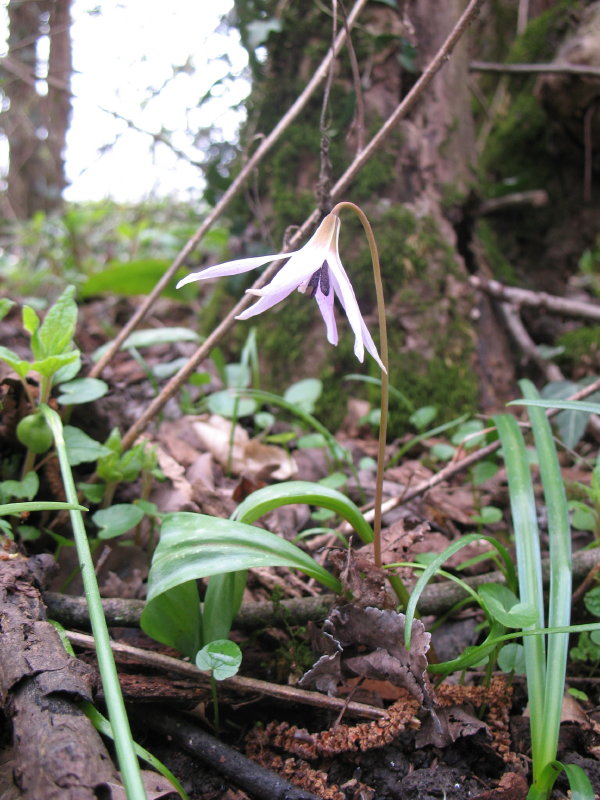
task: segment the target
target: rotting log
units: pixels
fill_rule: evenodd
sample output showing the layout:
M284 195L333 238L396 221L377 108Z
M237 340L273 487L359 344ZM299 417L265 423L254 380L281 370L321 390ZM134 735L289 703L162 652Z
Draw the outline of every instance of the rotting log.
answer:
M101 739L77 703L82 700L91 701L96 674L92 668L67 654L56 629L47 620L40 590L54 567L52 556L39 555L28 559L17 554L5 556L0 563L0 698L7 726L11 727L4 739L12 739L12 751L7 755L12 762L13 782L21 797L33 800L95 800L103 792L110 797L110 786L119 784L118 774Z

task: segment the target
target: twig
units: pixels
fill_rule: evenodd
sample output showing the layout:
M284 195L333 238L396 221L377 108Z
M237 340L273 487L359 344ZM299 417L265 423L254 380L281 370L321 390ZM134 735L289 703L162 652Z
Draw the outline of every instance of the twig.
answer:
M332 200L338 199L369 159L383 143L395 126L411 109L449 57L451 52L482 4L484 0L470 0L469 4L436 55L413 87L365 148L354 160L332 189ZM123 449L129 448L154 417L159 412L227 331L233 326L235 318L251 301L251 295L246 294L235 306L174 377L170 380L123 437ZM184 259L197 243L209 225L205 223L186 246L144 304L121 333L103 359L96 364L90 375L97 376L125 337L143 316L168 281L167 275L171 276ZM319 211L315 210L290 240L289 250L302 240L318 221ZM266 269L253 285L252 289L258 289L272 277L279 265L275 262ZM224 208L223 200L232 196L233 184L210 216L210 225ZM324 75L327 67L325 60L320 68ZM353 11L348 20L348 27L353 19ZM344 34L345 30L340 32L338 39Z
M517 25L517 35L521 35L525 30L527 26L529 17L529 0L519 0L518 12Z
M537 346L530 336L524 325L517 307L511 303L501 302L499 308L508 330L526 358L534 363L542 373L548 382L564 381L564 375L558 366L544 358L540 353Z
M571 300L543 292L536 292L529 290L507 286L495 280L489 280L479 276L471 276L470 283L474 288L480 289L498 299L520 306L529 306L547 310L550 312L600 321L600 305Z
M585 113L583 122L584 144L584 180L583 199L585 203L590 203L592 198L592 185L593 145L592 126L594 114L597 108L597 100L594 100L587 109Z
M346 39L346 28L338 34L334 48L328 52L304 90L268 136L264 139L218 202L180 252L140 307L116 337L110 347L89 373L90 377L97 377L111 360L127 337L139 324L178 270L198 245L205 234L226 209L267 153L301 112L318 86L326 77L330 62L337 56ZM348 18L348 27L351 27L366 4L367 0L357 0ZM194 369L200 358L185 376ZM242 305L235 313L242 311ZM148 419L140 430L148 424ZM227 330L225 326L223 333Z
M549 196L547 190L527 190L508 194L500 197L483 200L476 210L477 215L483 215L492 214L510 207L521 205L531 205L535 207L541 207L547 205L549 201Z
M373 719L385 718L387 715L384 709L357 702L346 703L344 698L331 697L317 692L300 689L292 686L284 686L237 675L220 682L221 686L226 689L246 694L250 693L266 695L287 702L308 705L339 712L342 708L346 708L346 713L352 716ZM137 660L146 666L185 676L197 681L201 686L210 687L210 677L192 664L166 655L111 641L111 647L116 657L120 654ZM95 647L94 638L89 635L67 630L68 639L73 645L91 649Z
M472 61L469 64L469 69L473 71L478 71L504 73L517 73L521 74L534 73L548 74L557 73L584 75L600 76L600 67L585 65L566 63L550 63L538 64L520 63L508 64L492 62Z
M191 755L207 764L226 778L252 796L261 800L320 800L317 796L306 790L293 785L273 772L268 770L202 729L183 715L175 715L160 707L160 713L143 713L139 716L145 727L156 731L176 743Z

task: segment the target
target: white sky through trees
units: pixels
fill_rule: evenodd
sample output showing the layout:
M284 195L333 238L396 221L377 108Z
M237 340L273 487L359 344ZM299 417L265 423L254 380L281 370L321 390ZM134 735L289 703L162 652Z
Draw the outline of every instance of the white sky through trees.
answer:
M233 141L243 113L231 109L246 96L249 86L243 75L248 60L236 33L219 25L221 18L231 10L233 0L170 0L166 3L143 0L74 0L72 10L73 67L73 115L67 141L67 174L70 184L64 195L69 200L98 200L108 196L120 201L135 201L151 196L197 197L202 189L202 171L174 154L169 147L130 127L128 121L138 129L168 137L175 148L194 161L202 161L202 132L215 127L212 137ZM198 108L199 102L215 82L229 74L240 77L215 87L210 100ZM6 4L4 0L4 35L3 52L6 52Z

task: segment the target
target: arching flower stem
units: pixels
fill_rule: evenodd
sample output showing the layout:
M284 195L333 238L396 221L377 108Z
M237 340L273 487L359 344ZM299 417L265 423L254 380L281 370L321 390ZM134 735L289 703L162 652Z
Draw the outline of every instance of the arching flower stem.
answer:
M379 257L376 241L369 220L360 207L349 201L339 202L330 212L337 216L342 210L350 210L357 216L363 227L369 246L372 263L378 315L380 356L383 367L381 371L381 410L379 431L377 465L374 507L374 561L377 567L382 567L381 536L383 482L388 416L389 394L389 366L386 313ZM388 579L404 608L408 602L409 596L405 586L397 576L389 575Z

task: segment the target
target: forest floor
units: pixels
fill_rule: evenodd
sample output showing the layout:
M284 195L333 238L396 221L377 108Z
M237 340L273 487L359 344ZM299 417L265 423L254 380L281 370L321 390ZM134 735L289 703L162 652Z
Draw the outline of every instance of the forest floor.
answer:
M390 642L402 638L383 571L373 566L372 546L363 544L339 526L303 539L301 545L339 577L354 600L332 597L315 581L285 568L251 569L242 609L231 635L243 651L241 673L218 684L220 727L215 731L213 701L207 676L143 634L138 625L156 532L151 527L100 543L95 552L96 568L113 640L123 646L115 652L135 739L165 763L180 780L192 800L313 797L338 800L404 798L494 798L512 800L525 797L529 785L530 747L525 676L482 666L455 674L440 683L426 675L426 661L407 664L390 655ZM165 479L154 482L147 498L162 512L191 511L227 518L241 500L277 476L317 482L338 471L323 447L267 446L255 439L251 454L241 424L233 431L241 449L226 469L232 422L209 412L186 413L172 400L148 436ZM449 445L448 433L416 440L396 463L394 457L411 437L389 444L384 486L383 562L412 562L426 554L438 554L467 532L495 536L512 549L506 473L499 459L485 481L460 468L439 484L432 480L441 467L460 461L466 450L458 445L450 462L435 460L436 445ZM19 609L31 626L45 619L39 589L51 617L67 627L83 670L96 667L74 549L65 545L51 566L45 553L55 552L56 535L69 536L68 527L47 516L28 520L45 532L38 540L17 545L6 542L0 566L0 615L7 620ZM104 374L112 394L75 410L70 422L102 442L114 426L126 431L154 394L146 367L189 355L188 343L148 348L143 366L128 352L119 353ZM583 766L600 796L600 684L592 654L588 660L570 660L561 729L559 759ZM434 631L431 640L416 635L415 650L432 663L453 659L484 636L482 608L460 603L441 577L423 594L421 623ZM11 730L19 682L5 679L2 698L5 711L0 780L1 798L60 796L30 788L17 750L31 726L39 726L52 741L53 702L38 704L39 717ZM351 397L337 440L351 454L355 469L344 476L344 490L362 507L373 502L377 445L373 426L364 421L369 403ZM591 618L582 599L600 565L592 532L575 531L573 623ZM445 567L473 585L500 578L487 540L479 539L452 557ZM322 519L308 506L289 506L271 512L257 523L291 541L308 528L340 523ZM102 337L98 319L119 314L99 301L82 306L78 342L84 355L94 351ZM576 460L564 454L564 476L569 485L588 484L598 444L592 435L579 446L585 458ZM15 350L23 346L16 314L0 322L0 341ZM335 674L311 669L336 637L341 654ZM18 661L31 663L30 643L3 657L3 673L20 674ZM3 374L3 440L8 443L8 401L15 396L17 381ZM44 499L62 499L50 458L43 473ZM139 483L121 485L114 499L130 503L141 491ZM83 691L53 683L44 696L85 696ZM295 420L279 414L275 433L298 432ZM37 675L53 668L40 636ZM409 588L416 582L412 569L397 569ZM481 510L491 507L501 509L496 521L487 521ZM158 783L148 797L169 797L169 790ZM94 782L80 765L73 765L77 780ZM92 467L78 467L78 481L86 480ZM406 502L412 487L432 485ZM542 547L548 546L541 502ZM559 778L556 796L566 795L567 785ZM121 797L115 782L111 797ZM129 313L125 302L118 313Z

